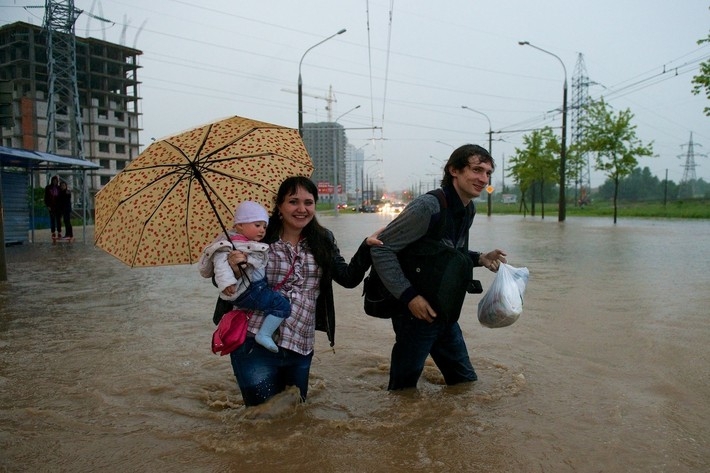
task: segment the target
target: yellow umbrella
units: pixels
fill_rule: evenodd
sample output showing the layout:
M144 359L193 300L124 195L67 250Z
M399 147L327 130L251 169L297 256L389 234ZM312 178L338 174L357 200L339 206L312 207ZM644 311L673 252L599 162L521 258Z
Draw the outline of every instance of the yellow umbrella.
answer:
M95 244L131 267L183 264L191 264L197 261L205 245L232 226L233 213L238 203L244 200L254 200L271 211L279 184L287 177L299 175L310 176L313 170L312 162L297 130L235 116L189 130L154 142L95 195Z

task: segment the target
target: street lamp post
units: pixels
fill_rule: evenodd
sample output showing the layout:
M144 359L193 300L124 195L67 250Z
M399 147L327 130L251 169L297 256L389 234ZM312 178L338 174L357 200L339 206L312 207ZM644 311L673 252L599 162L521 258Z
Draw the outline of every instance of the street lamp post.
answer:
M333 201L334 205L335 215L337 217L339 213L338 206L338 174L337 151L337 139L339 134L338 131L339 131L337 126L333 126L333 136L332 134L333 142L332 148L333 156ZM358 105L340 115L334 122L334 124L337 124L338 120L344 116L357 109L361 107Z
M368 199L367 199L372 205L373 195L373 187L372 180L370 176L370 170L376 166L378 166L378 164L373 164L368 167L366 171L365 177L367 184L367 193ZM380 161L382 160L378 160L376 161Z
M376 161L377 162L381 162L384 160L380 158L378 159L362 159L359 167L357 166L358 162L357 160L355 161L356 167L356 181L357 183L357 176L359 173L360 182L359 187L356 183L357 191L361 193L360 194L360 203L359 208L362 208L364 204L364 197L365 193L364 186L365 177L364 168L364 163ZM361 147L356 149L356 151L361 149L369 143ZM374 154L371 156L375 156ZM357 192L356 195L357 198Z
M567 73L565 65L560 57L542 48L536 46L526 41L519 41L518 44L524 46L526 45L552 56L556 58L562 66L565 76L564 80L563 97L562 122L562 133L560 159L559 182L560 180L558 221L565 221L566 217L566 200L565 196L566 176L566 151L567 105L568 86L567 83Z
M489 153L492 157L492 129L491 122L488 116L484 113L477 110L471 108L465 105L462 105L461 108L479 114L483 116L487 119L489 125L489 129L488 133L489 137L488 150ZM488 194L487 199L487 216L491 216L492 210L492 193L486 190ZM492 176L489 177L489 185L493 184L492 183ZM505 171L503 169L503 174Z
M298 127L299 133L302 138L303 135L303 114L302 91L302 80L301 69L302 63L307 53L316 47L331 39L336 36L346 32L345 27L336 33L324 39L311 47L305 51L301 58L299 62L298 89Z
M370 142L368 142L363 145L355 149L353 156L353 161L355 165L355 173L356 201L357 199L358 191L362 197L363 180L364 172L363 168L365 159L364 158L364 151L363 154L363 159L361 160L358 159L358 152L370 144ZM362 207L362 200L359 207ZM359 184L358 183L358 178L360 179Z

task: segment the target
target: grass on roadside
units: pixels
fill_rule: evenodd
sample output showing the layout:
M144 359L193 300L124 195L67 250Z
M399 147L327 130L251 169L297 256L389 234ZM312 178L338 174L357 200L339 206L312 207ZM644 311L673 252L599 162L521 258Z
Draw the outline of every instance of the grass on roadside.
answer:
M702 219L710 219L710 199L687 199L669 202L664 205L663 202L618 202L618 217L669 218ZM567 216L613 217L613 202L594 202L583 207L568 205L566 210ZM522 214L519 203L515 204L506 204L493 202L492 214ZM545 203L545 216L557 214L557 203ZM478 207L478 213L487 212L487 202L479 202ZM541 205L536 203L536 215L541 215ZM530 215L530 204L526 215Z

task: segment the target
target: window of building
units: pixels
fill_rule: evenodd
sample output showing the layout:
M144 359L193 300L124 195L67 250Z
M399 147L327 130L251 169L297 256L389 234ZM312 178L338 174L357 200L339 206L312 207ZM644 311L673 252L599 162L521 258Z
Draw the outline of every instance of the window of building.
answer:
M108 153L109 151L109 144L105 142L100 142L98 145L99 151L101 152Z
M116 147L116 153L119 154L125 154L126 152L126 146L123 144L116 144L115 149Z
M109 183L110 179L110 176L100 176L100 185L103 186Z
M103 125L98 127L98 134L102 136L108 136L109 134L109 129L107 126L103 126Z
M116 160L116 170L122 170L124 169L126 165L126 161L122 160Z
M116 111L114 113L115 118L119 121L123 121L124 119L124 112L120 112Z
M125 129L121 128L115 128L115 136L121 138L123 138L125 135Z
M108 159L101 159L99 160L99 164L102 168L106 169L110 169L110 160Z

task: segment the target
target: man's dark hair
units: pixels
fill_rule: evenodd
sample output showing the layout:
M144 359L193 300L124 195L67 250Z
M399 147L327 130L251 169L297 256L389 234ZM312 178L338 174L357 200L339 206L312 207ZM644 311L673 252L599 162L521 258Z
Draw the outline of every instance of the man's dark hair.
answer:
M485 162L490 163L493 169L495 169L495 164L494 160L488 151L484 148L478 145L472 144L466 144L461 146L453 151L444 167L442 180L441 181L441 187L453 185L452 177L449 171L451 169L461 170L469 165L469 158L473 156L478 157L480 162Z

